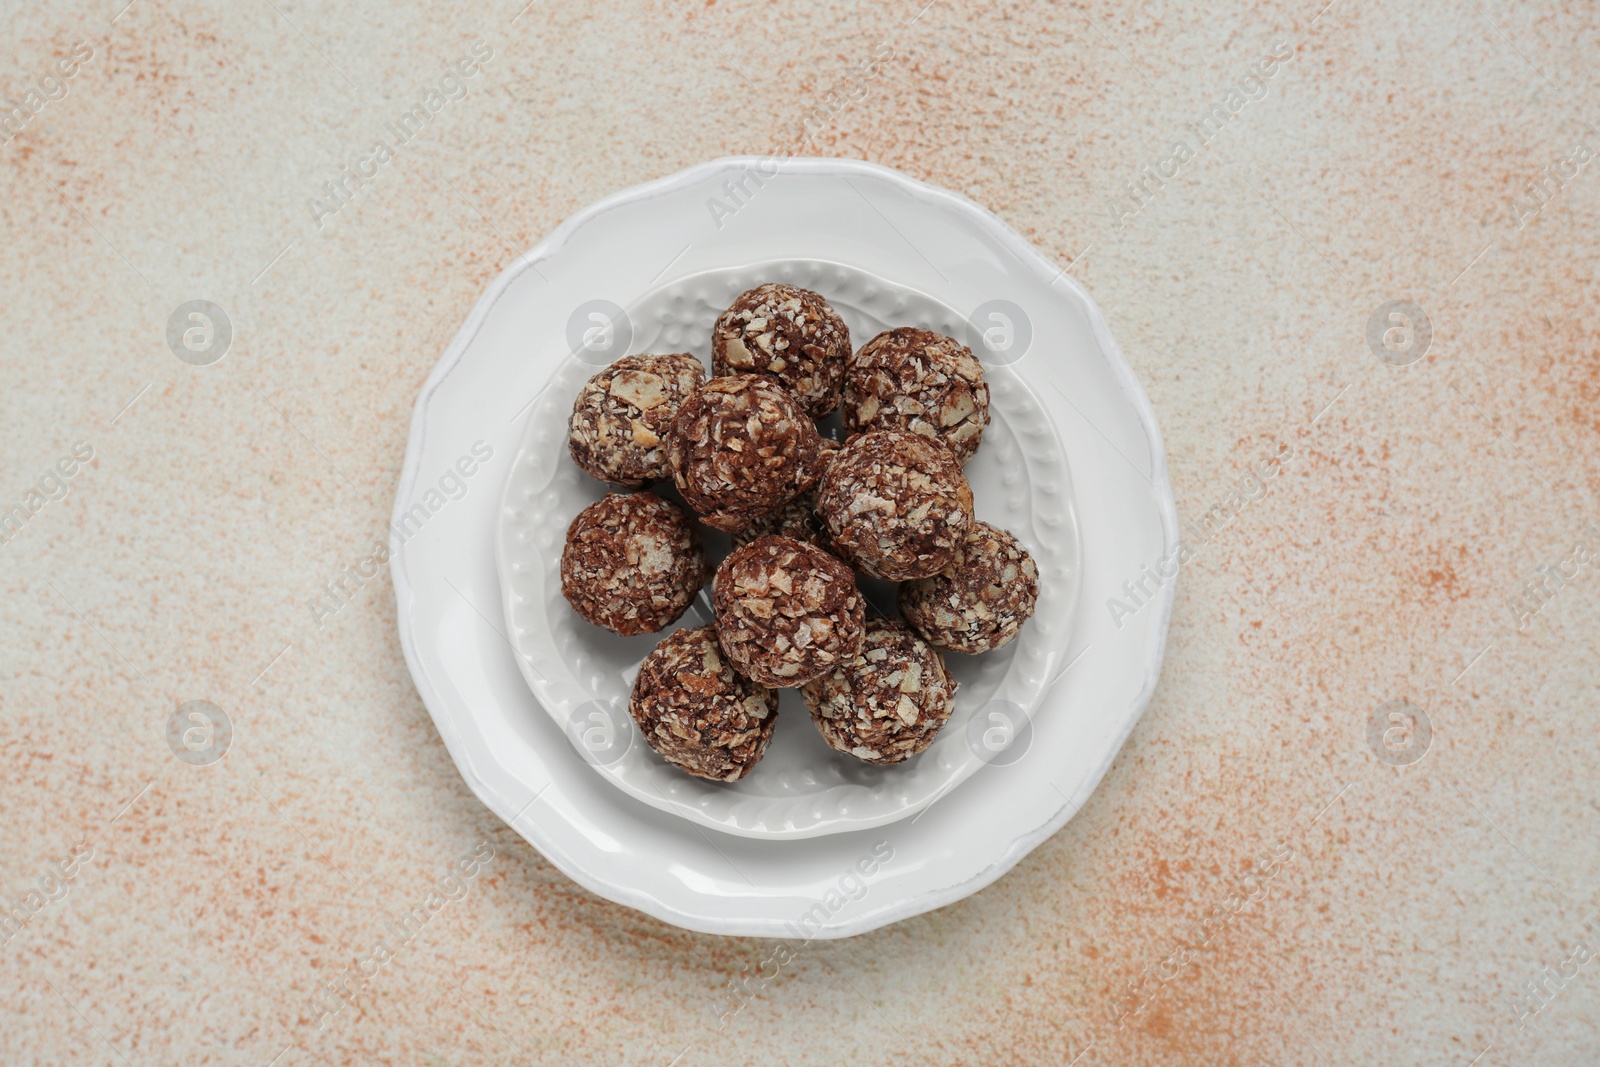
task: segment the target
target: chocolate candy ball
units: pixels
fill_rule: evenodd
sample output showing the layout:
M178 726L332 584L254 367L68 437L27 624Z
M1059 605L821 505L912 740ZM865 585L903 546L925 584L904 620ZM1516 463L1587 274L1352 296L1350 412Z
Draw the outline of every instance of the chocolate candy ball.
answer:
M899 609L906 622L931 644L941 648L975 654L998 649L1014 639L1024 622L1034 614L1038 593L1038 570L1033 558L1010 533L980 521L973 524L946 572L902 584L898 592Z
M669 433L667 453L676 486L702 520L714 528L731 531L772 512L814 484L819 474L820 438L813 423L779 384L761 375L736 375L710 379L683 403Z
M904 431L866 433L848 442L823 478L818 491L818 510L838 551L862 571L874 577L900 582L930 576L948 568L973 519L973 496L958 461L948 449L928 437Z
M569 451L577 465L595 478L630 488L641 488L651 480L669 477L664 437L681 403L706 379L701 361L689 354L666 355L627 355L591 378L578 393L569 422Z
M562 592L573 608L588 621L626 636L659 631L677 619L693 601L707 574L701 541L688 516L674 504L648 491L631 494L610 494L581 511L569 526L560 564Z
M849 330L823 297L811 291L784 284L765 284L741 294L716 322L712 334L713 370L718 375L749 373L770 375L788 390L811 417L820 418L838 408L850 343Z
M847 433L897 429L910 431L945 443L963 464L976 453L989 418L989 393L981 365L968 348L953 338L926 330L904 327L882 332L863 345L850 361L845 382L842 418Z
M760 684L775 687L799 685L833 669L854 654L862 638L865 606L849 566L814 546L786 537L766 536L737 549L726 558L716 572L713 595L719 637L727 657L740 672Z
M693 776L718 781L736 781L745 776L763 756L772 734L778 710L778 694L737 674L722 655L714 627L682 628L667 636L641 664L631 695L630 712L650 746L665 759Z
M926 749L952 713L957 684L938 653L902 623L875 617L867 622L865 636L857 653L839 668L806 684L801 691L816 726L831 747L873 764L897 764Z

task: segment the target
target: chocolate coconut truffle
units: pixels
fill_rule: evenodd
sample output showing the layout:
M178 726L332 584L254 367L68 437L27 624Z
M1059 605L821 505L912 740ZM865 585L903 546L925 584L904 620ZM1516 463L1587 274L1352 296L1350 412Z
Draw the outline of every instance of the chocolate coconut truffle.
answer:
M899 608L906 622L933 646L965 653L981 653L1000 648L1012 640L1035 609L1038 593L1038 570L1033 558L1010 533L979 520L972 525L948 570L934 576L901 584L898 593Z
M674 630L641 664L631 695L630 712L650 746L661 756L693 776L719 781L738 781L764 756L778 713L778 694L737 674L722 656L714 627Z
M831 747L873 764L897 764L925 750L952 713L956 684L938 652L900 622L875 617L867 621L865 636L856 655L836 670L802 686L802 694L816 726Z
M767 535L737 549L726 558L716 572L713 593L719 639L726 654L736 669L759 684L776 687L799 685L832 670L853 656L863 636L864 603L849 567L825 551L791 538Z
M966 346L943 334L904 326L880 333L865 344L850 360L845 382L842 417L847 433L897 429L909 431L944 442L964 465L976 452L989 419L989 392L980 363Z
M641 488L650 480L670 477L665 445L666 433L681 403L706 379L700 360L689 354L627 356L615 362L591 378L578 393L569 422L569 451L577 465L595 478L630 488Z
M709 527L731 531L773 512L812 485L820 475L818 455L821 441L814 424L788 393L771 379L760 375L735 375L710 379L683 403L669 433L667 453L675 483L687 502Z
M716 322L712 334L713 370L718 375L749 373L769 374L788 390L812 418L820 418L832 412L839 404L850 347L849 330L823 297L811 291L784 284L765 284L741 294Z
M822 480L818 492L818 509L837 551L870 576L901 582L935 575L951 564L973 518L973 495L959 463L949 450L926 436L904 431L866 433L848 442Z
M569 526L560 564L562 592L573 608L588 621L626 636L659 631L677 619L693 601L706 576L706 565L700 540L688 516L674 504L648 491L631 494L610 494L582 510Z

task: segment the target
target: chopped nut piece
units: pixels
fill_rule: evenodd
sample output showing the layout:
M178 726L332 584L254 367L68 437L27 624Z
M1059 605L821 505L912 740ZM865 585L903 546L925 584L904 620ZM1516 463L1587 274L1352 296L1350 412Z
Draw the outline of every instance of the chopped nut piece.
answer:
M649 372L628 370L617 373L612 378L608 391L611 396L616 397L644 411L649 411L667 401L667 383L658 375Z

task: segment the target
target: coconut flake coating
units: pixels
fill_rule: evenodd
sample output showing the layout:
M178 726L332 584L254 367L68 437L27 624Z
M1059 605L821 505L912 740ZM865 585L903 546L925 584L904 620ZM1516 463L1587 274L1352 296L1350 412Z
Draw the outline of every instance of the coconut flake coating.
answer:
M573 608L588 621L626 636L659 631L677 619L693 601L705 579L706 567L701 541L688 516L674 504L648 491L631 494L610 494L585 508L570 524L560 562L562 592Z
M897 764L925 750L951 715L957 683L946 668L939 653L900 622L874 617L867 622L865 636L856 655L835 671L820 677L802 687L802 694L817 728L831 747L873 764Z
M811 545L786 537L764 536L732 552L717 570L712 593L722 648L736 669L759 684L776 687L800 685L835 668L854 654L862 638L865 608L851 569L835 557Z
M745 776L765 754L778 713L778 694L737 674L721 653L714 626L676 629L641 664L630 698L630 713L650 745L662 757L693 776L719 781L736 781Z
M850 355L849 329L822 296L814 292L785 284L765 284L741 294L715 323L712 336L713 370L718 375L753 373L770 375L792 394L809 415L818 419L832 412L840 403L846 363Z
M793 499L771 514L755 520L734 532L732 539L734 547L741 547L763 536L784 536L813 545L825 551L833 552L832 543L825 524L816 512L816 491L808 491ZM819 475L824 473L842 446L829 438L821 438Z
M688 503L707 525L730 532L772 512L812 486L820 475L818 455L821 439L815 426L786 391L770 378L758 375L734 375L710 379L683 403L669 433L667 455L676 485Z
M783 505L778 511L752 522L732 534L732 542L735 548L742 547L762 537L777 536L793 539L816 547L824 551L831 551L831 543L825 525L815 509L816 499L814 493L808 492Z
M814 476L813 483L820 482L821 477L824 476L843 447L841 443L831 438L822 436L819 431L818 442L818 449L812 458L813 462L812 472Z
M999 648L1010 642L1035 610L1038 593L1038 569L1032 557L1009 532L980 521L973 524L947 572L900 585L898 592L899 609L906 622L933 646L974 655Z
M588 380L576 398L569 421L569 452L578 466L596 478L630 488L642 488L648 481L670 477L664 438L681 404L705 379L703 366L695 356L684 353L667 355L631 355L618 360Z
M966 346L946 335L903 326L880 333L865 344L849 362L844 389L842 420L847 433L895 429L906 430L944 442L964 465L976 452L989 419L989 392L980 363Z
M872 576L895 582L931 576L950 566L973 518L973 496L960 464L949 450L928 437L904 431L866 433L848 442L822 480L818 492L818 509L836 549L859 569Z

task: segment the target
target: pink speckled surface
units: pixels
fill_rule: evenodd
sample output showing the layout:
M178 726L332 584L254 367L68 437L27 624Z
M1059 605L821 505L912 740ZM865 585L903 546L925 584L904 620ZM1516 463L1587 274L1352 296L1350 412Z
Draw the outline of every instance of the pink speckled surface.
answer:
M1594 6L1462 1L1428 6L1360 1L1210 5L651 2L432 4L73 2L0 11L0 91L17 101L81 41L94 52L0 151L0 497L10 506L79 441L94 457L0 549L0 896L28 919L0 936L0 1060L8 1064L1118 1064L1578 1064L1600 1059L1600 896L1599 563L1584 563L1522 627L1508 603L1582 541L1600 554L1600 316L1595 279L1600 163L1560 164L1581 140L1597 150ZM1085 813L996 884L959 904L857 939L809 947L724 1024L731 981L756 974L772 943L688 934L589 896L474 801L444 751L401 660L387 572L366 581L320 627L307 603L383 537L415 392L482 290L511 258L594 198L715 156L777 148L874 160L975 197L1073 271L1093 292L1161 415L1181 519L1195 523L1284 441L1294 456L1181 573L1165 671L1155 699ZM307 202L480 39L494 56L348 206L314 224ZM1115 225L1116 203L1260 57L1291 55L1136 214ZM442 885L449 901L320 1031L312 995ZM179 362L163 337L169 314L192 298L222 304L236 328L232 349L209 368ZM1424 306L1435 331L1427 356L1405 367L1376 360L1364 337L1374 307L1404 296ZM233 745L206 767L175 760L164 731L177 704L204 698L227 711ZM1400 696L1426 709L1432 745L1409 767L1383 765L1368 747L1369 713ZM1553 164L1566 173L1534 214L1527 186ZM1244 903L1228 904L1257 857L1276 857ZM494 857L458 883L442 881L483 841Z

